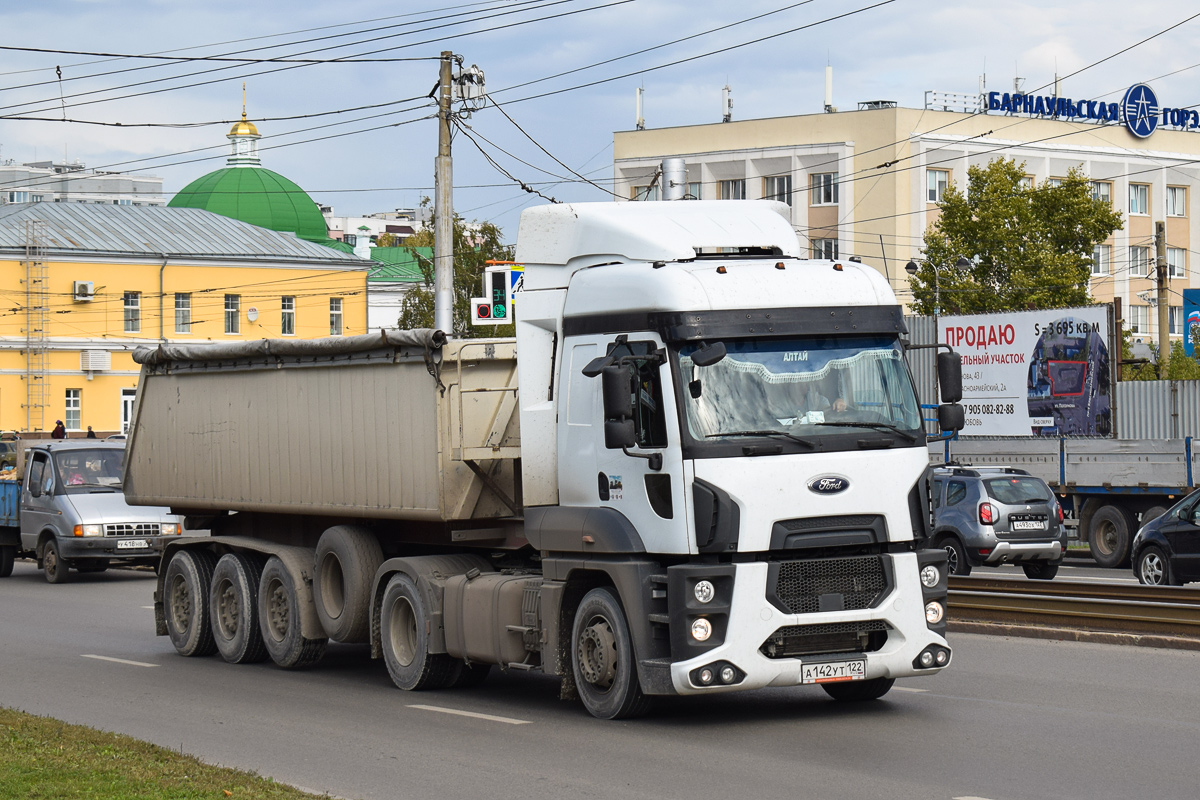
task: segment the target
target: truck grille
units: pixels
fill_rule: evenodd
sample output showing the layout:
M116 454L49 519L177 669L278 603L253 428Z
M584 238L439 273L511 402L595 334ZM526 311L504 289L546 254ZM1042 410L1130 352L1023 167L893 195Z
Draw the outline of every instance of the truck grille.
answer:
M105 536L156 536L160 535L160 523L116 523L114 524L106 524L104 527Z
M773 633L759 648L763 655L773 659L832 653L871 652L881 650L887 639L887 624L880 620L866 620L854 622L782 627Z
M799 560L777 562L778 570L771 570L774 577L773 586L767 587L780 607L793 614L802 614L829 611L868 609L888 588L889 583L882 556L870 555L838 558Z

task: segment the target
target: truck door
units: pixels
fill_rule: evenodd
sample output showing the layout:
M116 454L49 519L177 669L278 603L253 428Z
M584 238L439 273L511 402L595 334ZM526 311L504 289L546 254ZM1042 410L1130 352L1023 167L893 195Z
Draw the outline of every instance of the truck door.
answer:
M31 458L27 469L22 492L20 521L23 547L30 550L34 549L39 532L54 521L53 493L55 488L55 480L48 453L30 450Z

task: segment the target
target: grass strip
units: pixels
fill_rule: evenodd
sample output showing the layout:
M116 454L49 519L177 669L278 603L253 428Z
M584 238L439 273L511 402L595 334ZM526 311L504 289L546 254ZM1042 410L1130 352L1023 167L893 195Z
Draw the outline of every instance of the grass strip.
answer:
M249 772L205 764L193 757L126 736L0 707L0 798L116 800L176 800L240 798L298 800L318 797Z

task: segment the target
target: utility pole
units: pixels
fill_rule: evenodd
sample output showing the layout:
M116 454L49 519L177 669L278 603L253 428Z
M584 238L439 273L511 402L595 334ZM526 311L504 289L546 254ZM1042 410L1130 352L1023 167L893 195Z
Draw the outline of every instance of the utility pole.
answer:
M1166 377L1161 374L1161 367L1170 353L1168 329L1169 311L1167 285L1167 247L1164 222L1158 221L1155 226L1157 292L1158 332L1160 378Z
M435 166L435 194L434 261L435 271L434 294L434 327L449 335L453 333L453 295L454 273L451 138L451 113L453 52L444 50L441 54L438 95L439 143Z

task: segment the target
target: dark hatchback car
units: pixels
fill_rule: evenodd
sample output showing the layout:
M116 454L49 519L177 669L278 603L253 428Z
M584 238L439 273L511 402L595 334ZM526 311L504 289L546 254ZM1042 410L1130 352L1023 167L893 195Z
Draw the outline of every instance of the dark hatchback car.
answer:
M1131 547L1131 560L1134 572L1140 583L1150 585L1181 585L1193 581L1200 581L1200 490L1196 490L1177 503L1160 516L1143 525L1135 537Z

